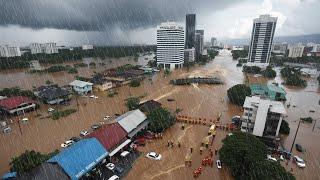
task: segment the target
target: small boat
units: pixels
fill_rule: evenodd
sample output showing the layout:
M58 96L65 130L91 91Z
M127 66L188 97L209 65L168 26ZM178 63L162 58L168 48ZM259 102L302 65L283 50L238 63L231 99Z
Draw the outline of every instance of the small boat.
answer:
M313 113L315 112L315 110L311 110L308 112Z

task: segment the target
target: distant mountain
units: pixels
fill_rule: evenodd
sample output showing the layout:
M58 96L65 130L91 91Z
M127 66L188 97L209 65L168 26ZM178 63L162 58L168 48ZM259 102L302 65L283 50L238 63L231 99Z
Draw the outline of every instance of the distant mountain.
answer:
M317 43L319 43L320 45L320 34L312 34L308 35L290 36L282 36L276 37L274 38L274 42L281 42L279 43L285 42L290 43L288 44L301 43L306 44L310 42ZM221 40L221 42L225 44L236 45L249 45L251 39L249 38L245 38L247 39L237 39Z

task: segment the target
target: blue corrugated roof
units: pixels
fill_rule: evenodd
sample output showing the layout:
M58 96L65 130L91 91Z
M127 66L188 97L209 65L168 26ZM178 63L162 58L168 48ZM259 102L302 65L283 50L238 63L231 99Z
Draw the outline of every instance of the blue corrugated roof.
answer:
M87 139L83 139L71 146L60 152L60 153L48 160L48 162L55 162L59 164L69 176L72 179L78 179L83 175L89 171L98 163L108 155L109 153L100 143L96 138L89 138Z
M17 177L17 173L15 172L9 172L5 174L0 178L4 180Z

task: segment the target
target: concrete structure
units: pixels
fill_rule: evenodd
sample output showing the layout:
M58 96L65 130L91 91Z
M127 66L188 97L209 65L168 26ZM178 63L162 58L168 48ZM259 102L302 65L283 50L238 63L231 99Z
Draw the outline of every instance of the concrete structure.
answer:
M242 46L232 46L232 50L244 50L244 47Z
M184 61L187 62L194 62L195 61L195 57L196 51L195 53L195 48L190 48L192 49L185 49L184 52Z
M295 44L297 45L293 45L289 46L288 51L288 57L292 58L301 57L302 57L304 50L304 46L301 44Z
M162 64L165 69L169 67L171 71L175 68L181 68L184 62L184 32L183 27L179 25L174 22L166 22L157 27L157 62L158 66Z
M156 56L154 52L148 52L150 53L141 54L139 55L138 60L138 65L143 66L147 66L149 61L155 61L155 58Z
M82 45L82 50L92 50L93 49L93 45Z
M242 123L241 126L241 131L249 133L259 137L263 137L273 139L277 137L279 133L281 123L283 118L286 114L286 110L282 102L277 101L273 101L266 99L261 98L257 96L251 97L246 97L243 107L244 107L244 112L241 118Z
M40 64L38 60L32 60L31 62L30 60L29 66L31 70L39 70L37 71L42 70L44 69Z
M274 43L272 46L272 53L276 54L277 55L286 55L287 49L287 45L288 47L287 43Z
M218 46L217 38L213 37L211 39L211 46Z
M21 56L21 52L19 47L17 46L11 46L5 45L1 45L0 48L0 57L12 57Z
M93 83L77 80L75 80L69 84L76 93L81 94L86 94L90 92L92 92Z
M270 84L266 85L258 84L252 84L251 86L250 84L251 93L252 95L256 95L260 96L264 98L269 98L270 100L281 101L285 101L286 99L286 93L284 89L278 86L277 86Z
M34 43L30 44L30 47L29 47L31 51L31 54L36 54L40 53L51 54L58 53L58 46L57 48L56 43L50 42L48 43Z
M273 39L276 26L277 18L275 17L270 17L270 15L262 15L258 18L254 19L252 33L251 40L248 58L249 56L249 61L246 66L265 66L269 64Z
M185 39L186 37L185 45L185 49L190 49L194 47L195 47L195 41L196 25L196 15L194 14L187 14L186 17L186 32Z
M199 56L203 54L204 44L204 30L196 30L195 45L196 52L196 56Z

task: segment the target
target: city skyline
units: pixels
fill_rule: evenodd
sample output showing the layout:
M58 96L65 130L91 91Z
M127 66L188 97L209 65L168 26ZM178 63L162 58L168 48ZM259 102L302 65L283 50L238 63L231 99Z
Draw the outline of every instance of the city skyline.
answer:
M231 39L246 38L250 37L250 31L252 27L252 20L262 14L268 14L278 17L279 21L277 30L274 36L301 35L319 33L320 26L316 23L309 23L317 21L320 15L317 11L320 2L315 0L309 0L303 1L295 0L291 1L265 0L254 1L252 0L227 2L221 1L213 1L203 0L196 3L190 0L182 2L177 0L169 3L173 5L168 7L169 2L166 0L154 2L145 2L145 0L138 0L133 2L127 1L122 2L97 0L89 3L87 1L67 2L60 1L56 2L45 0L41 4L34 1L23 1L0 1L0 34L2 34L1 44L27 45L33 42L38 42L42 43L52 41L58 44L75 45L87 44L110 45L151 44L155 44L156 26L165 21L174 21L180 24L185 24L185 15L189 13L195 13L197 16L197 22L198 28L205 30L205 41L210 41L211 36L220 39ZM23 8L25 11L18 11Z

